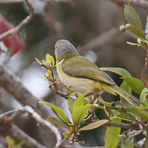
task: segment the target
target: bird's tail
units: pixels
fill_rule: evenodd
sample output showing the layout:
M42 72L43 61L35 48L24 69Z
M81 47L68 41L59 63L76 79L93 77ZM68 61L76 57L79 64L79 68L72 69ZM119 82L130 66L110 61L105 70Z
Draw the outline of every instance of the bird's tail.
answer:
M139 99L135 97L127 92L121 88L117 86L113 86L109 88L110 90L111 91L112 91L117 94L123 98L131 104L136 106L140 106L141 104L139 100L137 100Z

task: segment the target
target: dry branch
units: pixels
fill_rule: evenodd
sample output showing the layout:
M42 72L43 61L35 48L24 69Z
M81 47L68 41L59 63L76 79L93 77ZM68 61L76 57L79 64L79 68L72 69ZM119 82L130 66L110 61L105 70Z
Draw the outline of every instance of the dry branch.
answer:
M31 21L34 15L34 11L32 6L31 5L30 1L29 0L25 0L26 3L30 11L30 12L29 16L28 16L17 26L7 31L0 35L0 41L9 36L10 35L17 33L19 33L21 30L23 28Z
M87 43L87 44L80 48L80 53L83 53L81 54L85 53L90 50L95 50L99 47L105 44L110 43L115 39L113 38L119 34L119 30L117 28L113 28L111 29L108 31L107 31L100 35L94 38Z

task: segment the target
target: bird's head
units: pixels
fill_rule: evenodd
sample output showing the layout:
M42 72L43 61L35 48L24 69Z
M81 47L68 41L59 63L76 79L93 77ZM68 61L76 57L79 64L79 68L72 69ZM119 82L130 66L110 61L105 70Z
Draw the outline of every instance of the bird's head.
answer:
M74 56L78 56L79 55L78 52L74 46L67 40L61 39L62 40L58 40L55 45L55 51L56 61L58 62L64 59L67 59Z

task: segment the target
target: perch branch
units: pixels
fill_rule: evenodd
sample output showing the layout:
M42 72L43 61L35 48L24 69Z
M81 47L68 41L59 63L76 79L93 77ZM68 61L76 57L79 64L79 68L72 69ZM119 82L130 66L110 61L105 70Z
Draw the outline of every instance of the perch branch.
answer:
M25 0L26 3L30 11L29 17L28 15L18 26L17 26L7 31L0 35L0 41L9 36L16 33L19 33L22 29L23 28L31 21L34 15L34 11L32 6L31 5L30 1L29 0Z

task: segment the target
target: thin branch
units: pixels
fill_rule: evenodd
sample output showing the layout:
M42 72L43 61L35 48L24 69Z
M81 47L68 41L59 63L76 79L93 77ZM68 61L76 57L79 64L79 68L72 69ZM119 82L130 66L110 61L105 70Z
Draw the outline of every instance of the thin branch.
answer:
M148 6L148 1L142 0L131 0L129 3L129 0L112 0L112 1L117 3L120 4L126 4L130 3L132 5L139 7L146 8L147 10Z
M30 12L29 16L28 16L17 26L7 31L0 35L0 41L9 36L16 33L19 33L22 29L23 28L31 21L34 15L34 11L32 6L31 5L30 1L29 0L25 0L26 3L28 7Z
M56 91L56 94L68 100L68 94L64 94L58 91Z
M100 35L94 38L85 45L84 46L80 48L80 53L83 54L90 50L95 50L99 47L105 44L112 42L114 40L114 36L115 37L119 34L119 30L117 28L113 28L111 29L108 31L107 31Z

